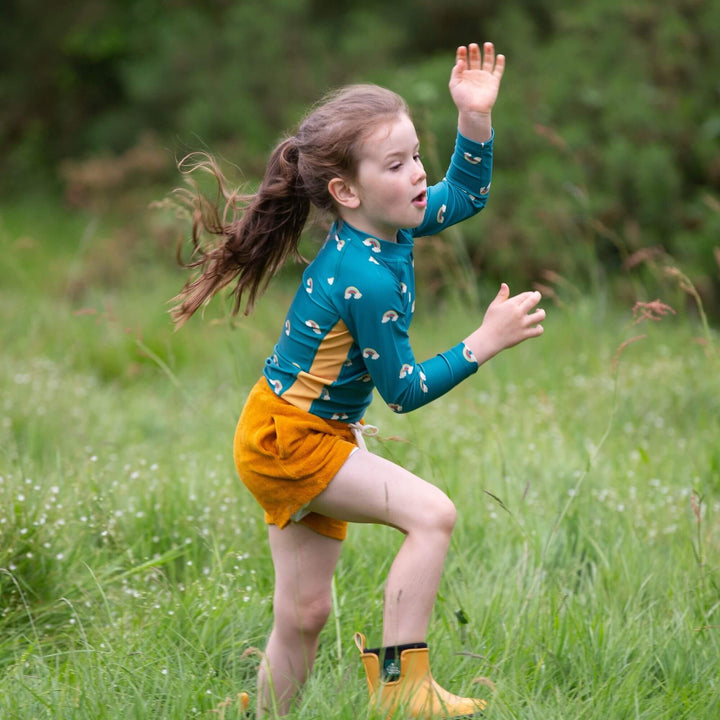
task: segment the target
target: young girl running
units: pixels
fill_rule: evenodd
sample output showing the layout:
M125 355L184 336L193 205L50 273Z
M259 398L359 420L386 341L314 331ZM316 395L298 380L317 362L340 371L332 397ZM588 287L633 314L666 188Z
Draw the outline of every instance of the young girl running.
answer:
M445 179L428 188L417 136L405 103L397 94L373 85L355 85L333 93L307 115L296 132L274 148L258 193L242 198L228 192L223 176L210 158L199 165L215 175L228 203L221 210L195 194L193 236L196 258L188 265L201 271L182 291L172 315L179 326L222 288L234 282L235 313L246 298L246 313L283 262L295 253L311 207L330 213L334 221L322 249L307 267L275 347L246 402L235 433L234 456L240 477L264 509L275 573L274 622L258 675L258 718L272 710L284 716L312 668L320 634L331 610L331 582L349 522L386 524L405 535L386 581L381 648L366 649L364 636L356 634L372 700L386 715L401 705L412 718L470 716L484 708L483 701L454 696L434 682L429 666L426 634L456 516L454 504L441 490L405 469L365 449L362 420L375 388L394 412L409 412L444 394L502 350L541 334L545 312L537 307L541 294L529 291L512 297L504 283L485 313L482 324L454 347L421 363L415 359L408 337L416 296L413 268L413 237L433 234L480 211L486 203L491 181L493 135L491 118L506 60L488 43L458 48L448 87L459 114L456 147ZM218 235L222 242L207 250L199 245L204 232Z

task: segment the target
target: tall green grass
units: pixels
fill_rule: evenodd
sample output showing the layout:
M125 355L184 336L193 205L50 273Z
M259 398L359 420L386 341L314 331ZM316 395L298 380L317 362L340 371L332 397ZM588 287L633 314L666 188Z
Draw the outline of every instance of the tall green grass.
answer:
M182 283L167 246L153 249L136 238L125 252L110 228L56 208L31 223L22 207L0 211L1 271L0 314L0 717L23 719L239 718L237 693L253 690L257 662L271 623L272 570L261 512L236 477L231 458L232 433L246 394L275 342L296 279L292 269L271 289L251 318L228 322L221 300L177 334L170 329L166 302ZM545 336L501 355L434 405L397 417L376 400L366 418L381 429L370 447L438 484L454 498L460 513L429 636L435 676L455 692L491 698L488 719L716 719L720 714L720 368L717 334L697 320L691 304L668 316L634 325L630 306L569 293L562 308L549 306ZM401 537L384 527L352 526L338 567L334 616L324 631L317 666L293 718L368 718L365 684L351 634L359 629L379 643L383 580ZM448 301L431 309L420 294L413 338L420 359L453 344L479 322L482 311Z

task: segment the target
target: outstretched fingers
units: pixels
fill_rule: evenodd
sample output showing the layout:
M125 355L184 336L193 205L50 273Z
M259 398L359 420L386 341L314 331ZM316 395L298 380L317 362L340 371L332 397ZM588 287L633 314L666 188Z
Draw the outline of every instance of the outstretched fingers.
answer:
M483 69L483 64L480 49L478 43L471 43L468 48L469 60L469 69Z
M536 308L542 298L541 293L537 291L526 291L512 298L517 304L522 329L525 331L527 337L535 337L543 333L543 328L539 323L544 322L546 315L545 310L541 308Z
M526 321L528 324L528 330L531 337L537 336L543 333L544 329L541 323L545 320L546 314L543 309L539 309L533 313L528 315Z
M484 42L483 49L482 64L481 69L491 73L493 72L496 63L494 46L492 42ZM480 52L478 47L478 57Z
M460 65L460 70L481 70L492 74L502 78L505 66L505 56L501 54L496 56L493 42L484 42L481 52L480 46L476 43L472 43L467 46L458 46L456 53L456 65Z
M516 298L523 310L527 312L538 304L542 298L541 292L536 291L525 291L517 295Z
M492 73L499 81L502 77L505 69L505 57L503 54L499 54L496 59L494 67Z
M541 292L536 291L524 293L525 296L521 304L525 314L524 319L527 335L529 337L536 337L542 334L544 330L541 324L545 319L546 316L545 309L536 307L542 298Z

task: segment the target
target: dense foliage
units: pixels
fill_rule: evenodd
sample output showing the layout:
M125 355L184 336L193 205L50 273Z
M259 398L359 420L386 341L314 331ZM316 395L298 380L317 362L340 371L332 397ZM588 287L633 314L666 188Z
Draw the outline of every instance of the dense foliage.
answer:
M455 45L491 38L510 61L495 116L498 135L495 191L490 209L465 235L471 262L490 276L537 282L551 270L577 283L595 282L621 266L637 274L673 255L692 274L709 308L720 306L719 260L720 230L720 46L713 40L720 23L720 4L705 0L668 0L660 10L653 0L526 0L510 3L469 0L339 3L326 0L80 0L48 6L38 0L6 0L0 8L3 32L0 42L2 119L0 123L0 184L5 190L31 187L50 177L68 179L67 159L124 158L137 146L163 148L161 167L172 177L172 158L199 146L222 152L252 177L261 171L267 149L328 86L370 79L396 88L410 100L423 136L429 168L439 175L453 135L454 113L444 88ZM139 153L124 174L110 163L100 167L99 174L132 183L136 171L150 165L150 153Z

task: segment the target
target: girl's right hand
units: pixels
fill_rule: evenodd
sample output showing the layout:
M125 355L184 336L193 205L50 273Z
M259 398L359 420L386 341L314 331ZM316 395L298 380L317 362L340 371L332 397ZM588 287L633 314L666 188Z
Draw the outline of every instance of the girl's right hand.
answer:
M527 339L540 336L544 331L540 324L547 316L543 309L536 308L542 297L538 291L527 292L511 297L508 285L502 282L499 292L487 309L481 326L463 341L473 353L480 365L503 350L514 346Z

